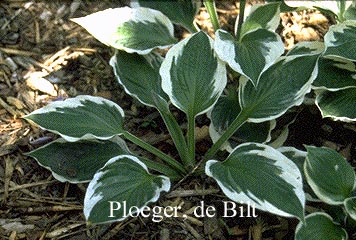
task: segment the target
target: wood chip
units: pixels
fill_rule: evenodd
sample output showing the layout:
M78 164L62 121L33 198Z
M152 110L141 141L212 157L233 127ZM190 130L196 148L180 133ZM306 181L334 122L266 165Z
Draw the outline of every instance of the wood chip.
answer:
M57 96L57 92L53 84L51 83L46 79L42 77L44 73L40 72L35 72L30 75L30 76L26 81L27 86L34 90L38 90L49 95L53 96Z
M15 110L10 106L0 97L0 107L1 105L4 109L15 117L21 116L22 114L22 113Z
M8 98L6 99L9 104L16 107L16 108L20 110L24 108L25 106L25 104L23 102L16 98L9 96L10 97L6 97Z

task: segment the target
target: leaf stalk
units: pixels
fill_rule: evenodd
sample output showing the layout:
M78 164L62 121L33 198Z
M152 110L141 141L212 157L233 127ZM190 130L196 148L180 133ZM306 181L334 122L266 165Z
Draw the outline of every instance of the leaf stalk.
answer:
M207 10L211 20L214 30L215 31L217 31L220 27L217 13L215 5L215 1L211 0L207 0L203 2Z
M239 16L238 21L238 25L236 33L236 37L239 41L241 36L241 33L242 25L244 21L244 15L246 3L246 0L240 0Z
M185 168L177 161L168 155L164 153L158 149L147 143L142 140L134 135L126 131L123 134L123 135L126 139L139 146L142 148L158 157L165 162L171 166L180 173L183 174L187 173L186 172Z

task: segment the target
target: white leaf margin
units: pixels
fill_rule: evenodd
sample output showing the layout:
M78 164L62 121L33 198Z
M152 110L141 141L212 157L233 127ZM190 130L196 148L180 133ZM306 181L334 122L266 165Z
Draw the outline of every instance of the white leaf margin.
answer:
M315 104L319 110L322 116L322 118L330 118L335 121L339 121L347 123L354 123L356 120L356 118L343 117L339 117L332 115L328 114L324 114L324 110L323 112L322 109L319 105L320 98L322 97L322 94L328 91L330 89L324 90L319 89L315 91L316 93ZM338 90L339 91L345 90L350 88L346 88ZM330 90L330 92L337 92L335 91L334 91ZM356 90L356 88L355 87L351 87L354 88L355 88L355 92Z
M262 118L249 118L248 121L256 123L258 123L275 119L281 116L287 112L290 108L301 105L303 103L305 95L311 91L312 89L312 84L315 79L316 79L318 72L318 62L317 62L309 78L309 79L295 95L293 103L289 105L286 109L277 114ZM244 101L243 100L241 96L244 89L249 80L249 79L242 75L239 80L240 83L239 88L239 100L241 109L243 109L242 105L240 104ZM278 59L274 64L278 63L278 62L286 60L286 63L295 59L295 58L304 57L299 55L295 55L293 56L283 56ZM264 72L263 72L260 77L261 77Z
M213 76L212 75L212 79L216 79L213 85L213 89L214 93L218 92L219 97L224 90L227 83L227 79L226 68L225 64L217 55L214 48L214 41L205 33L201 31L196 33L174 45L167 53L163 62L162 63L159 71L162 79L161 84L163 90L169 97L172 103L178 108L183 111L183 107L181 106L180 102L176 100L173 93L172 82L170 71L173 60L175 58L175 64L179 58L179 57L184 50L184 48L189 42L191 38L198 34L205 34L209 41L210 48L213 54L217 61L217 67ZM196 116L203 114L207 112L212 109L219 98L217 97L215 101L211 106L196 114Z
M345 209L348 214L352 219L356 221L356 212L355 205L354 203L351 209L350 208L350 204L349 206L348 202L352 202L356 201L356 197L352 197L345 199L344 204Z
M141 103L147 106L157 108L156 106L143 101L141 99L138 95L131 92L122 81L120 76L118 75L120 74L116 74L115 66L117 65L117 58L115 54L114 56L112 56L109 63L112 68L113 68L114 72L115 75L119 83L124 89L125 92L136 99ZM160 58L163 61L164 58L159 55L155 53L150 53L156 55L154 56L153 56L149 54L142 55L148 62L151 66L153 66L152 63L154 57Z
M118 26L126 22L132 21L137 23L139 22L154 23L159 22L164 23L164 26L168 28L169 33L173 38L174 34L174 28L172 22L164 14L159 11L153 9L142 7L135 8L131 8L126 6L127 7L115 8L111 8L103 10L83 17L71 19L74 22L80 25L84 28L97 39L104 44L111 47L118 48L116 46L112 46L105 36L110 36L111 34L116 32ZM169 47L171 44L145 49L146 50L139 50L125 47L121 47L117 49L123 50L129 53L137 53L142 55L150 53L153 49L157 48L162 49ZM89 31L86 26L91 26L91 30ZM101 21L97 21L99 17Z
M79 107L86 106L81 102L86 101L93 102L97 104L106 104L117 109L120 113L122 118L124 118L124 111L120 106L113 102L104 98L95 96L83 95L79 95L78 97L65 99L64 101L56 101L52 102L47 105L28 114L22 117L26 119L26 117L37 114L43 114L51 112L65 113L62 111L58 110L58 108L71 108L73 109ZM88 133L79 138L77 137L73 137L65 135L55 130L45 128L40 126L41 129L50 131L61 136L64 139L69 142L75 142L81 140L90 140L94 139L107 140L114 136L103 137L95 136L94 134ZM27 120L32 122L32 120L28 119Z
M70 180L54 172L51 167L41 164L36 157L31 157L34 158L39 165L44 168L50 171L55 179L61 182L68 182L74 184L90 182L91 180L80 181L76 181ZM130 152L124 140L117 136L109 140L115 143L121 147L119 148L121 148L128 153L130 153ZM51 144L56 143L64 143L68 142L66 140L62 138L59 138L54 141L50 143L40 147L35 150L38 150L44 148ZM95 139L91 140L94 141L98 141Z
M304 207L306 202L305 195L303 189L302 177L300 172L298 168L295 163L290 160L280 152L271 147L267 145L257 143L253 143L257 146L265 149L263 151L259 150L253 150L244 154L254 154L274 160L276 159L275 166L282 170L280 177L286 180L290 184L294 187L294 191L300 202ZM225 187L223 183L215 178L210 170L211 166L216 163L221 162L216 160L208 160L205 166L205 170L206 174L216 180L218 184L226 196L232 200L236 202L247 203L253 203L255 207L259 209L264 211L273 213L281 216L288 217L295 217L295 216L281 210L276 207L272 204L266 201L262 200L259 202L254 201L253 199L258 199L254 194L249 191L246 193L243 192L239 193L230 190L229 188ZM233 151L244 146L250 145L251 143L245 143L238 146Z
M128 158L138 164L149 174L150 174L147 166L136 157L131 155L120 155L110 159L94 176L88 185L84 200L84 206L83 211L85 217L88 221L91 211L94 207L103 197L100 193L95 195L95 189L103 184L98 183L99 179L107 172L101 172L106 166L120 160L124 158ZM168 192L171 187L170 179L163 175L158 175L162 180L162 187L156 189L154 196L145 203L143 205L137 212L141 212L149 203L156 202L159 198L162 191ZM125 217L115 219L101 223L107 223L121 221L125 219Z
M227 31L220 29L216 33L215 44L214 48L216 49L217 54L221 60L225 62L235 71L241 74L249 79L247 74L243 71L242 67L239 62L235 61L236 51L235 43L232 36L231 36L231 40L220 40L219 34L221 33L230 35ZM256 86L260 78L263 73L279 59L274 58L269 55L266 55L266 64L259 75ZM280 46L273 45L269 52L276 52L280 55L284 53L283 47L283 43L279 35L276 34L276 37L279 42ZM249 34L254 32L260 30L260 28L248 32L245 34ZM270 42L263 44L264 48ZM251 80L250 80L253 85L256 84ZM241 42L236 44L242 44ZM225 54L229 52L231 54ZM241 41L243 40L244 34Z
M305 223L307 219L314 216L320 215L325 217L333 223L336 224L331 216L326 213L322 212L316 212L312 213L305 217ZM300 231L303 226L304 223L303 222L299 222L297 226L295 231L295 235ZM342 240L347 240L348 238L348 233L342 228L343 232L344 231L346 238L339 239ZM299 239L295 238L295 240L305 240L303 239ZM317 232L316 230L315 232Z
M334 88L327 87L323 86L316 86L312 85L312 89L315 90L325 90L329 91L334 92L351 88L356 88L356 67L353 63L353 62L343 58L328 56L324 57L325 58L332 60L338 61L338 63L332 65L339 68L340 69L346 70L355 73L350 76L355 80L355 85L353 86L351 85L342 87Z
M314 192L317 197L323 202L332 205L341 205L345 202L343 201L335 201L327 196L315 182L310 176L308 173L307 168L307 166L309 159L307 156L303 166L306 179L307 182ZM355 189L356 187L356 174L354 171L354 184L353 189ZM338 167L336 164L335 167ZM347 161L346 159L343 160Z

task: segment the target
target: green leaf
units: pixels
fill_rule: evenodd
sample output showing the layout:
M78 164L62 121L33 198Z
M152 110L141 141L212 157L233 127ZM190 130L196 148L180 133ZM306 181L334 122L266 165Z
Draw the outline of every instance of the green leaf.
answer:
M352 87L356 87L356 71L355 64L351 61L340 58L332 57L334 58L325 58L321 57L319 61L319 65L318 74L317 78L313 81L313 89L326 89L331 91L335 91Z
M305 223L299 222L295 231L295 240L326 240L324 239L333 240L344 240L348 239L347 232L339 225L333 222L333 220L328 214L320 212L316 212L309 215L305 217Z
M326 46L326 50L324 54L326 56L332 56L341 57L347 60L356 61L356 21L352 20L349 20L342 23L337 24L330 27L329 30L324 37L324 41Z
M162 64L160 69L160 73L162 77L162 87L169 97L172 103L181 110L190 116L194 116L202 114L208 111L215 103L218 99L226 85L227 80L226 73L226 69L224 63L215 56L213 46L213 40L207 35L201 31L185 39L172 47L168 52L165 59Z
M249 81L245 78L240 79L239 91L240 103L242 111L249 112L249 121L254 122L262 122L274 119L282 115L290 108L297 105L300 105L303 101L305 94L311 90L311 84L317 74L317 68L316 66L318 55L310 55L308 56L291 56L283 57L264 72L262 74L260 78L259 83L256 87Z
M326 239L331 240L344 240L348 239L347 232L339 225L333 222L333 220L328 214L320 212L316 212L309 215L305 218L305 223L300 222L297 226L295 236L295 240L322 240Z
M278 151L266 145L254 143L246 143L238 146L228 157L223 163L215 160L209 160L206 164L205 170L207 175L215 179L225 195L233 201L247 203L261 210L282 216L290 217L295 216L302 220L304 217L305 196L304 195L301 174L296 165L290 160Z
M307 153L307 152L299 150L293 147L279 147L281 148L276 149L282 153L282 154L295 163L301 173L303 181L303 187L306 197L307 201L320 202L320 201L311 188L308 184L304 173L304 162L306 161Z
M318 93L316 99L316 103L321 112L323 117L330 117L335 120L338 120L346 122L352 122L356 121L356 88L349 88L334 92L330 91L323 91Z
M225 130L228 128L238 115L241 110L239 106L238 98L237 94L230 93L228 96L221 96L209 115L208 115L211 121L209 132L213 142L216 142ZM247 122L239 128L231 138L229 138L228 143L224 148L230 152L241 142L253 142L264 143L270 141L271 137L271 132L275 126L275 120L261 123L251 123Z
M67 142L61 138L54 141L27 154L28 155L36 159L40 165L50 170L56 179L63 182L67 181L71 183L76 183L90 181L93 177L96 171L102 167L103 167L106 162L113 157L122 154L127 154L129 151L124 141L117 137L109 141L89 140L84 140L76 142Z
M84 17L72 19L75 22L80 25L101 42L111 47L131 53L146 54L150 52L155 48L165 48L175 43L174 32L173 25L167 17L157 10L146 8L134 8L124 7L122 8L108 9L91 14Z
M344 201L344 204L346 211L351 218L356 221L356 197L351 197L353 198L349 198Z
M52 102L46 106L35 111L23 117L27 120L30 120L34 122L44 129L58 134L67 141L72 142L84 139L99 139L104 140L109 139L116 135L123 133L123 123L124 113L120 106L119 106L113 102L100 97L96 97L84 95L73 98L70 98L63 101L58 101Z
M131 209L133 214L143 210L149 203L157 201L162 191L168 192L170 188L170 182L168 178L164 176L156 176L149 173L146 166L136 157L129 155L120 155L109 160L94 176L87 189L84 201L84 214L86 219L91 223L104 223L117 221L121 221L128 217ZM119 204L122 206L119 210L114 210ZM112 202L113 207L110 209L110 202ZM127 207L124 208L124 203Z
M216 33L215 47L217 55L224 61L235 71L249 78L255 86L258 84L259 78L262 72L272 65L276 59L282 55L284 51L284 46L280 37L275 33L265 29L257 29L257 30L250 32L242 37L241 41L237 41L231 34L223 30L218 30Z
M168 97L163 91L161 85L161 77L159 73L159 69L163 60L161 56L153 53L145 55L139 55L134 53L130 54L123 51L116 51L116 54L111 58L110 63L114 70L115 75L120 83L128 94L134 97L144 104L150 106L157 106L156 99L157 95L164 99L168 102Z
M316 195L324 202L333 205L339 205L343 203L346 198L350 197L352 191L356 185L356 178L354 170L346 160L342 156L332 149L309 146L306 146L307 152L307 159L304 165L304 170L308 184L310 185Z
M280 20L280 7L281 3L268 3L270 4L258 5L253 5L250 12L245 20L242 25L241 34L242 38L246 33L253 31L257 29L266 29L271 31L274 32L277 28L279 24Z
M138 6L145 7L155 9L160 11L164 14L173 22L181 25L190 31L195 33L195 28L193 25L194 18L198 11L200 6L201 5L199 1L189 0L177 0L163 1L141 0L135 0L131 2L131 7L140 7Z

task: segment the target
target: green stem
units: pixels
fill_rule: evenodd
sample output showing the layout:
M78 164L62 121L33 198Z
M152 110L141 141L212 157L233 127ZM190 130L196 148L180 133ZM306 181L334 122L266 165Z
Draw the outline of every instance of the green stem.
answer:
M139 157L140 160L150 169L154 170L163 174L168 177L173 181L181 179L183 177L182 174L181 174L173 169L165 165L151 160L143 157Z
M187 26L189 25L184 25L185 28L191 33L195 33L201 30L197 27L199 26L197 26L193 23L190 24L192 25Z
M187 114L188 120L187 140L188 146L188 157L189 162L188 165L189 167L193 167L195 164L195 118L194 114Z
M207 10L211 20L214 30L215 31L217 31L220 27L218 19L218 16L216 11L215 2L212 0L205 0L204 3L205 6Z
M339 12L337 16L338 17L338 21L341 22L345 21L344 16L344 15L346 8L345 1L338 1Z
M156 107L164 121L167 128L179 154L181 159L182 160L184 165L187 166L189 162L188 150L186 141L181 128L180 127L177 121L169 109L169 106L166 100L158 96L154 98Z
M212 158L218 151L225 142L246 122L249 116L249 112L247 112L241 111L239 114L227 129L218 140L218 141L213 144L213 145L205 155L204 157L204 161L206 161Z
M187 145L185 138L183 134L182 130L174 117L171 113L170 111L166 111L158 109L163 119L170 134L178 152L181 159L182 159L184 166L188 165L189 161L189 159Z
M240 40L241 30L244 19L244 15L246 3L246 0L240 0L239 17L238 21L238 25L236 34L236 38L239 40Z
M135 144L148 151L155 155L168 164L173 167L181 173L185 174L187 172L186 171L182 165L174 159L161 151L158 149L143 141L134 135L126 131L123 134L124 137Z

